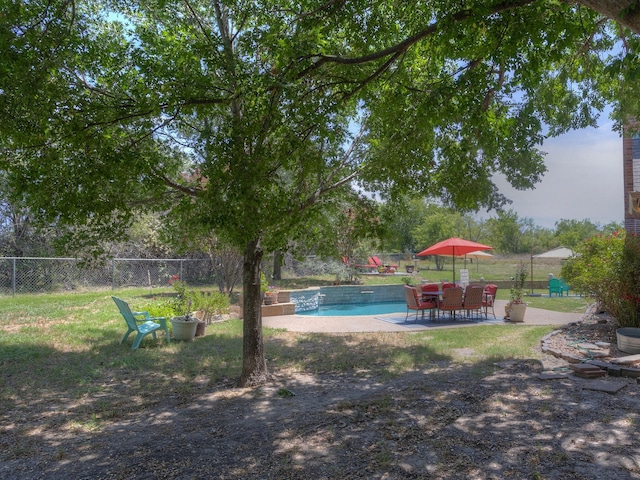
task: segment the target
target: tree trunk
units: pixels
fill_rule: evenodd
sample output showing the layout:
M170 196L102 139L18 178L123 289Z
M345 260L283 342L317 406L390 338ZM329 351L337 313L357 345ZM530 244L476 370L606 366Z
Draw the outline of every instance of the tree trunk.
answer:
M630 0L578 0L579 3L613 20L630 29L636 33L640 33L640 11L638 13L637 2Z
M274 252L273 275L273 279L276 280L281 280L282 278L282 261L283 255L282 251L278 250Z
M262 332L261 297L260 266L263 254L260 238L247 243L244 254L243 289L243 364L240 382L240 386L246 386L257 385L265 382L267 378L267 371Z

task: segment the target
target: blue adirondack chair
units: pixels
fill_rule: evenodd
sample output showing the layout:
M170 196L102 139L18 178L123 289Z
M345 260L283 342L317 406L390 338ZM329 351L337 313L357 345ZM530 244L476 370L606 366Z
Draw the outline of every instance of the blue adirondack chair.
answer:
M561 292L561 296L563 296L566 291L566 295L569 296L570 288L570 287L563 279L559 279L560 283Z
M145 335L152 334L153 338L156 339L156 331L161 329L165 331L168 344L170 341L170 337L166 317L150 317L148 312L132 312L128 304L124 301L112 295L113 299L126 322L128 329L120 343L124 343L127 339L130 333L137 332L131 348L134 350L138 348Z

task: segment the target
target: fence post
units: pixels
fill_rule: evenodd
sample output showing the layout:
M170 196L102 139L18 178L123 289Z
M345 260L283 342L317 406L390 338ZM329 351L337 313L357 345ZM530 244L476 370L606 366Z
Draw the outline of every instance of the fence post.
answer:
M16 258L13 258L13 265L12 280L12 284L13 296L15 296L16 292Z
M115 260L116 259L112 258L112 291L115 290Z
M179 277L181 281L184 281L183 274L183 259L180 259L179 262Z

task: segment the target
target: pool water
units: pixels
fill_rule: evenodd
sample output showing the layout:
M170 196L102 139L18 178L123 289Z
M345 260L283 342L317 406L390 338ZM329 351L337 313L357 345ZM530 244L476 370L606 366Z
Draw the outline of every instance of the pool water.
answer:
M311 316L353 316L376 315L394 313L406 313L407 309L405 302L377 302L379 303L355 304L341 304L321 306L317 309L303 312L296 312L300 315Z

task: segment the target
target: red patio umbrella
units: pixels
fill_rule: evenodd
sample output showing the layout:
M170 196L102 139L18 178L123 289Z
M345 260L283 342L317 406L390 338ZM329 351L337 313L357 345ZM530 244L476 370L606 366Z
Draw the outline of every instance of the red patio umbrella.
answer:
M456 237L451 237L451 238L437 243L431 246L417 254L418 256L441 255L453 256L453 283L455 283L455 256L462 256L466 254L480 250L485 250L494 249L492 247Z

